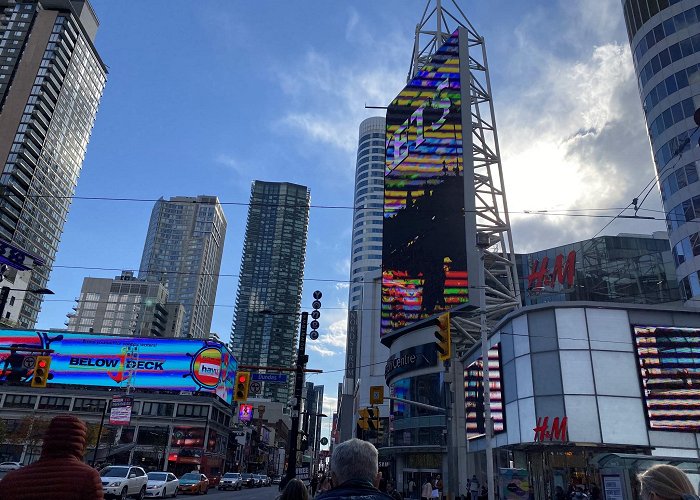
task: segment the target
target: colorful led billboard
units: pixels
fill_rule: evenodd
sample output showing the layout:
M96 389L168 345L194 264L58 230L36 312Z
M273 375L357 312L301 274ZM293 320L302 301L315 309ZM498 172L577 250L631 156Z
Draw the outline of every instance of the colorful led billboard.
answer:
M459 37L456 31L391 103L387 110L386 125L386 160L384 184L384 203L381 331L382 335L468 301L467 264L465 226L465 202L461 107L463 103L460 76Z
M700 431L700 329L690 328L633 326L633 332L636 345L649 428L658 430L685 431L696 432Z
M22 367L21 356L28 348L53 350L50 368L49 383L85 386L124 387L129 383L135 388L214 393L230 404L232 399L234 378L237 367L237 362L222 343L206 340L162 338L140 338L91 334L20 330L0 330L0 346L11 350L0 350L0 382L7 380L26 381L31 380L32 370Z
M483 363L481 357L466 367L464 375L466 423L467 440L483 436L485 432L485 412L483 374ZM500 343L493 346L488 352L490 397L490 405L491 415L494 425L494 434L505 431L505 419L503 402Z

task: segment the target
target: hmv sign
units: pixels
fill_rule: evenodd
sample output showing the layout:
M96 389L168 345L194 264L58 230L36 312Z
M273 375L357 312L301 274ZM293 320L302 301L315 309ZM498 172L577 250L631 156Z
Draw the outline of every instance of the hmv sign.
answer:
M565 259L563 254L558 254L552 263L547 255L540 260L535 258L531 264L529 275L527 277L527 288L531 293L538 292L549 289L568 289L573 288L574 283L576 260L576 252L573 250L568 253Z

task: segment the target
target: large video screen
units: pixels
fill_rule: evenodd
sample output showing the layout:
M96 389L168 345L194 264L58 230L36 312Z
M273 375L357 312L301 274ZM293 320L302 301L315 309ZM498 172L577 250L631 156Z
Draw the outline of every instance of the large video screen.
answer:
M386 120L386 160L384 184L384 213L383 238L381 334L385 334L468 301L464 195L464 175L461 114L462 94L458 40L456 31L392 102L388 108Z
M34 370L23 365L23 354L28 354L27 348L52 349L49 384L61 384L85 386L124 387L129 383L135 388L214 393L231 404L237 362L222 343L206 340L162 338L144 338L61 332L18 330L0 330L0 346L10 350L0 350L0 382L7 381L25 382L31 379Z
M633 330L637 351L649 427L653 429L697 432L700 431L700 329L691 328L634 326Z
M483 360L481 357L466 367L464 375L466 423L467 439L474 439L485 435L485 411L483 373ZM505 431L505 419L503 401L500 342L489 349L488 356L491 416L494 424L494 434Z

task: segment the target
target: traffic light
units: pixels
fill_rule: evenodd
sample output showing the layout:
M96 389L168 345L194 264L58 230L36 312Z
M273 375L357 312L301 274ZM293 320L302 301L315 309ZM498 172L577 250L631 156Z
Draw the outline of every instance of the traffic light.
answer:
M373 430L381 430L381 425L379 408L372 407L367 408L369 422L369 428Z
M435 341L439 359L443 361L449 360L451 356L451 346L450 323L450 317L449 312L444 314L443 314L437 318L435 336L437 340Z
M248 396L250 380L250 372L245 372L239 371L236 375L236 386L234 396L234 401L239 402L244 402L247 400Z
M49 377L49 372L51 361L51 356L37 356L35 361L34 368L33 376L31 382L31 387L43 388L46 387Z
M359 411L360 418L359 418L357 423L359 427L363 430L368 430L370 425L369 423L370 421L368 408L360 408Z

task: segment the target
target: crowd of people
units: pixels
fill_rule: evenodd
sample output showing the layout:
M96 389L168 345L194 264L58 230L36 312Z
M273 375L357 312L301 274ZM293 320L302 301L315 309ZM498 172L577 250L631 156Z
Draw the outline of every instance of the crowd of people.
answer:
M83 421L73 415L61 415L52 419L43 438L42 451L39 460L21 469L9 472L0 482L0 500L37 500L47 498L47 493L53 500L103 500L103 493L99 473L83 461L86 448L87 428ZM330 460L330 472L311 479L309 486L297 479L292 479L283 485L279 500L308 500L312 498L319 500L402 500L402 496L393 483L382 476L378 469L378 451L371 443L357 439L351 439L335 446ZM682 470L670 465L655 465L639 475L639 497L643 500L700 500L688 478ZM409 497L413 498L419 491L422 499L442 498L443 488L442 478L438 475L425 481L419 490L415 481L410 478L407 489ZM579 485L566 492L560 486L556 490L553 500L600 500L602 496L599 488L586 489ZM486 491L474 475L468 482L468 500L483 500Z

